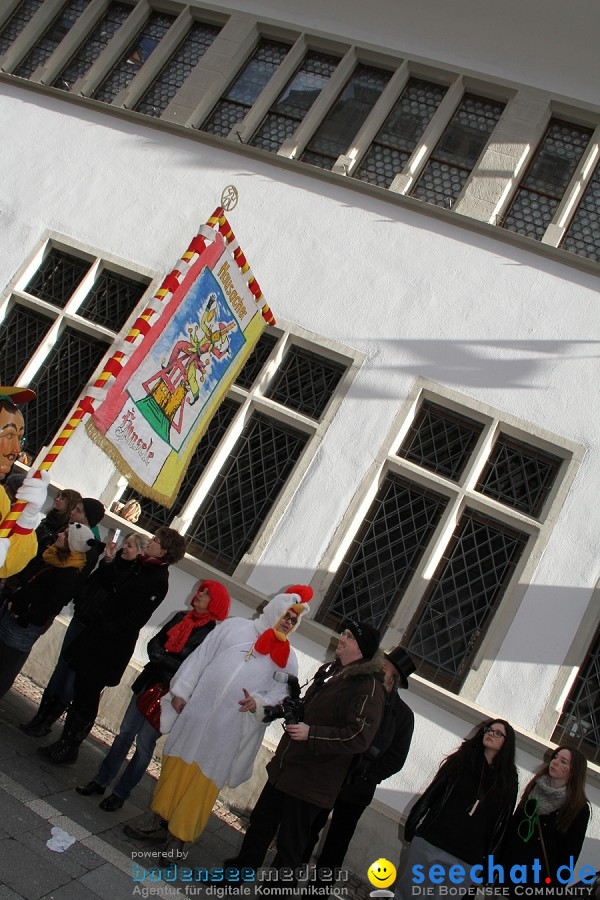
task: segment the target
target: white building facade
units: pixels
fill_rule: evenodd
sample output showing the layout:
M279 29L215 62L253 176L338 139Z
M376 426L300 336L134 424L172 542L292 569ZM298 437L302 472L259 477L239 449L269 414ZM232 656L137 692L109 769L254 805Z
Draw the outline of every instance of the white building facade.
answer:
M0 256L2 380L34 386L39 396L28 423L28 450L41 454L175 261L233 184L240 198L229 219L276 317L209 427L172 510L142 500L144 529L170 523L189 537L189 555L172 577L170 595L143 638L186 600L197 577L219 577L229 585L237 614L247 615L285 584L305 582L316 590L310 620L296 637L306 678L327 654L334 633L346 615L372 619L382 630L386 650L401 642L419 666L407 697L418 718L413 747L404 771L381 786L353 841L348 863L361 874L377 855L397 858L397 826L411 800L475 723L490 714L508 719L517 730L522 786L552 742L573 740L590 758L589 796L598 812L600 780L600 618L598 557L600 457L598 394L600 202L597 12L592 2L488 5L436 0L404 4L257 0L220 5L157 0L4 0L0 15L0 99L4 128L0 206L3 238ZM52 469L53 483L111 502L131 495L124 480L80 428ZM593 820L579 865L598 861L599 825ZM48 655L41 649L29 663L32 675L47 678ZM264 775L257 764L254 783L231 797L249 803ZM42 646L55 652L62 628L57 622ZM112 718L128 699L124 685Z

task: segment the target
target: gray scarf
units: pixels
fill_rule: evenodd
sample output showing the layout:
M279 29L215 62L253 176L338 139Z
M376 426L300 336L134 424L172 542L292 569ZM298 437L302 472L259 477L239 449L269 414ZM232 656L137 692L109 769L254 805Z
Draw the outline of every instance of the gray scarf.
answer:
M548 815L563 806L566 798L566 785L561 787L554 787L552 786L548 775L544 775L537 779L528 797L538 799L538 815Z

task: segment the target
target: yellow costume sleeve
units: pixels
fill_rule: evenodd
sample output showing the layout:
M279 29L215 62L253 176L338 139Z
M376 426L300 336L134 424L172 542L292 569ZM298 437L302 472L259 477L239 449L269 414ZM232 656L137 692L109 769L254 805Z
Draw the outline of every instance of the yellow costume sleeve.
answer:
M34 530L26 534L12 534L10 538L10 548L7 555L4 566L0 567L0 578L5 578L20 572L37 553L37 538ZM4 489L0 484L0 522L4 519L10 510L10 501Z

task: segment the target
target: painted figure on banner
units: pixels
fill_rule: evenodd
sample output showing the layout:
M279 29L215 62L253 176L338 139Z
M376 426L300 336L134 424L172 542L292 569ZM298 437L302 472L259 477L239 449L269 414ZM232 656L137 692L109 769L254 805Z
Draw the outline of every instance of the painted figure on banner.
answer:
M87 433L112 459L136 491L168 506L172 503L197 445L219 405L251 353L265 324L263 296L253 281L250 287L246 259L237 247L235 257L218 231L190 265L182 265L168 277L168 291L173 294L118 374L105 399L86 426Z

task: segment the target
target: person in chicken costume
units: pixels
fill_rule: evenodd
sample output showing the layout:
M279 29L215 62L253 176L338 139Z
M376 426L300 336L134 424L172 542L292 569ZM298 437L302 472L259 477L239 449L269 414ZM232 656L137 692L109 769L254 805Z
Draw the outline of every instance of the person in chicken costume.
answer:
M46 499L49 480L49 473L42 470L40 478L33 478L34 473L30 471L17 492L17 499L27 504L14 526L10 537L0 537L0 578L6 578L21 571L37 553L37 541L35 530L41 520L41 509ZM35 398L35 392L26 388L0 385L0 521L4 520L11 508L11 501L2 484L10 474L13 465L19 455L24 434L24 419L16 404L29 402Z
M170 692L162 699L161 732L170 732L164 748L162 770L151 805L155 816L147 828L125 827L126 835L138 839L165 839L165 862L186 842L195 841L202 833L219 792L225 784L235 788L250 777L266 726L263 722L264 706L280 703L289 693L286 684L274 679L278 672L297 677L297 661L288 639L306 612L313 592L309 586L295 585L271 599L258 619L231 618L219 625L182 665L170 683Z

